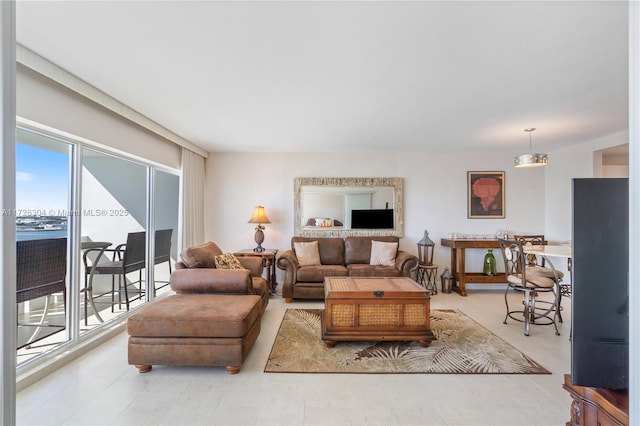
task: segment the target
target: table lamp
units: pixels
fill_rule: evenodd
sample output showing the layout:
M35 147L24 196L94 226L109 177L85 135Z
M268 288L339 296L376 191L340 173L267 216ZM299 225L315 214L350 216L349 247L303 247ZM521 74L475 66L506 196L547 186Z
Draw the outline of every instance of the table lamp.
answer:
M255 238L254 236L257 246L252 250L256 252L261 252L266 251L261 245L264 240L264 235L263 231L265 228L262 224L266 223L270 223L270 221L266 215L265 210L263 206L257 206L254 210L252 215L248 222L257 224L256 229Z

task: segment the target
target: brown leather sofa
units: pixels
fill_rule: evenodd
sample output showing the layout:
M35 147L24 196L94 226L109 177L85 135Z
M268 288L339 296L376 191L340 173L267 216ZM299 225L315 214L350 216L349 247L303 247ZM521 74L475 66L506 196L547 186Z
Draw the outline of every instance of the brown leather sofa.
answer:
M372 241L399 243L399 238L394 236L378 236L374 237L358 236L350 236L343 238L324 238L292 237L291 244L291 249L278 254L277 261L278 268L286 271L282 291L283 298L288 303L295 299L324 299L324 278L330 276L403 276L410 277L418 266L418 258L409 252L397 250L394 264L387 266L370 264L372 245ZM320 260L320 265L301 266L296 255L295 243L317 241Z
M182 260L170 277L170 285L175 294L156 300L131 316L126 323L129 335L128 348L128 362L138 368L141 373L151 370L152 365L192 365L225 366L230 374L237 373L260 333L261 318L268 303L270 293L265 280L257 274L262 271L261 258L249 258L235 259L250 267L256 260L260 266L258 271L257 265L251 269L224 269L213 267L213 257L223 254L213 242L201 246L188 249L181 254Z

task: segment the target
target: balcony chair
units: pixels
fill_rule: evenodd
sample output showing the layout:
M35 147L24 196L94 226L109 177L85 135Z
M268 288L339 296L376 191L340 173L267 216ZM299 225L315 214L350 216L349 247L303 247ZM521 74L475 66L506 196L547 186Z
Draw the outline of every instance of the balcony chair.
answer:
M25 344L20 344L20 347L28 346L35 341L38 334L43 327L52 327L64 329L66 325L46 325L46 318L49 311L51 294L63 292L63 305L66 297L67 238L61 238L36 240L22 241L17 242L16 251L16 301L20 303L42 297L46 297L42 316L39 322L35 324L18 322L18 326L33 326L37 328Z
M529 336L530 324L545 325L554 325L556 335L560 334L557 327L556 320L563 321L559 316L560 308L560 290L559 285L562 278L549 261L549 267L544 268L537 266L529 265L526 255L523 250L523 241L498 239L505 266L505 272L508 284L505 293L506 316L502 323L506 324L508 318L524 323L524 335ZM523 309L510 310L508 298L510 290L523 293ZM545 293L552 295L552 300L537 300L538 295Z
M124 302L127 312L130 308L129 287L138 284L138 298L142 298L144 291L143 286L142 271L145 267L146 239L146 231L128 233L126 244L120 244L116 248L103 250L106 253L112 253L112 260L105 262L99 262L93 265L87 265L85 261L85 297L89 295L94 298L94 303L110 303L98 300L100 297L110 293L111 299L112 313L116 304L120 307L123 303L122 294L124 291ZM112 282L111 291L97 295L93 294L88 282L88 278L92 272L95 275L112 275ZM137 281L127 283L127 274L138 271L138 277ZM118 288L116 291L115 282L116 275L118 278ZM86 309L87 303L85 303L85 319L86 317ZM114 298L117 292L118 299ZM91 250L86 250L85 255Z

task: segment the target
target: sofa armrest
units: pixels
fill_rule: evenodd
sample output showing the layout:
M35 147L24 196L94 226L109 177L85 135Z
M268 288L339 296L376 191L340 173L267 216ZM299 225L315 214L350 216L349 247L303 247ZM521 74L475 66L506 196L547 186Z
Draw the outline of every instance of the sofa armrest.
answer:
M282 294L283 298L292 298L293 292L292 286L297 280L298 262L294 250L287 250L278 254L276 261L278 268L285 271L285 275L282 287Z
M418 257L406 251L399 250L396 257L395 266L401 272L403 276L407 277L411 277L412 273L417 269L419 262Z
M209 294L213 293L228 294L254 294L250 271L246 269L226 269L204 268L176 269L170 276L170 288L177 293L198 293Z

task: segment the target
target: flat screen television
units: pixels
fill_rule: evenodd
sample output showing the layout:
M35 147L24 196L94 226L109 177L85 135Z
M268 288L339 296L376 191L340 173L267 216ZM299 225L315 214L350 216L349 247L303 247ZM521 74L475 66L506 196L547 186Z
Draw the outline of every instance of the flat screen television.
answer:
M368 209L366 210L352 210L351 215L351 229L394 229L394 209Z
M629 380L629 308L628 304L629 270L629 215L628 178L590 178L586 179L573 179L573 224L572 247L573 280L572 289L572 332L571 343L572 349L571 376L572 384L589 387L616 389L627 389Z

